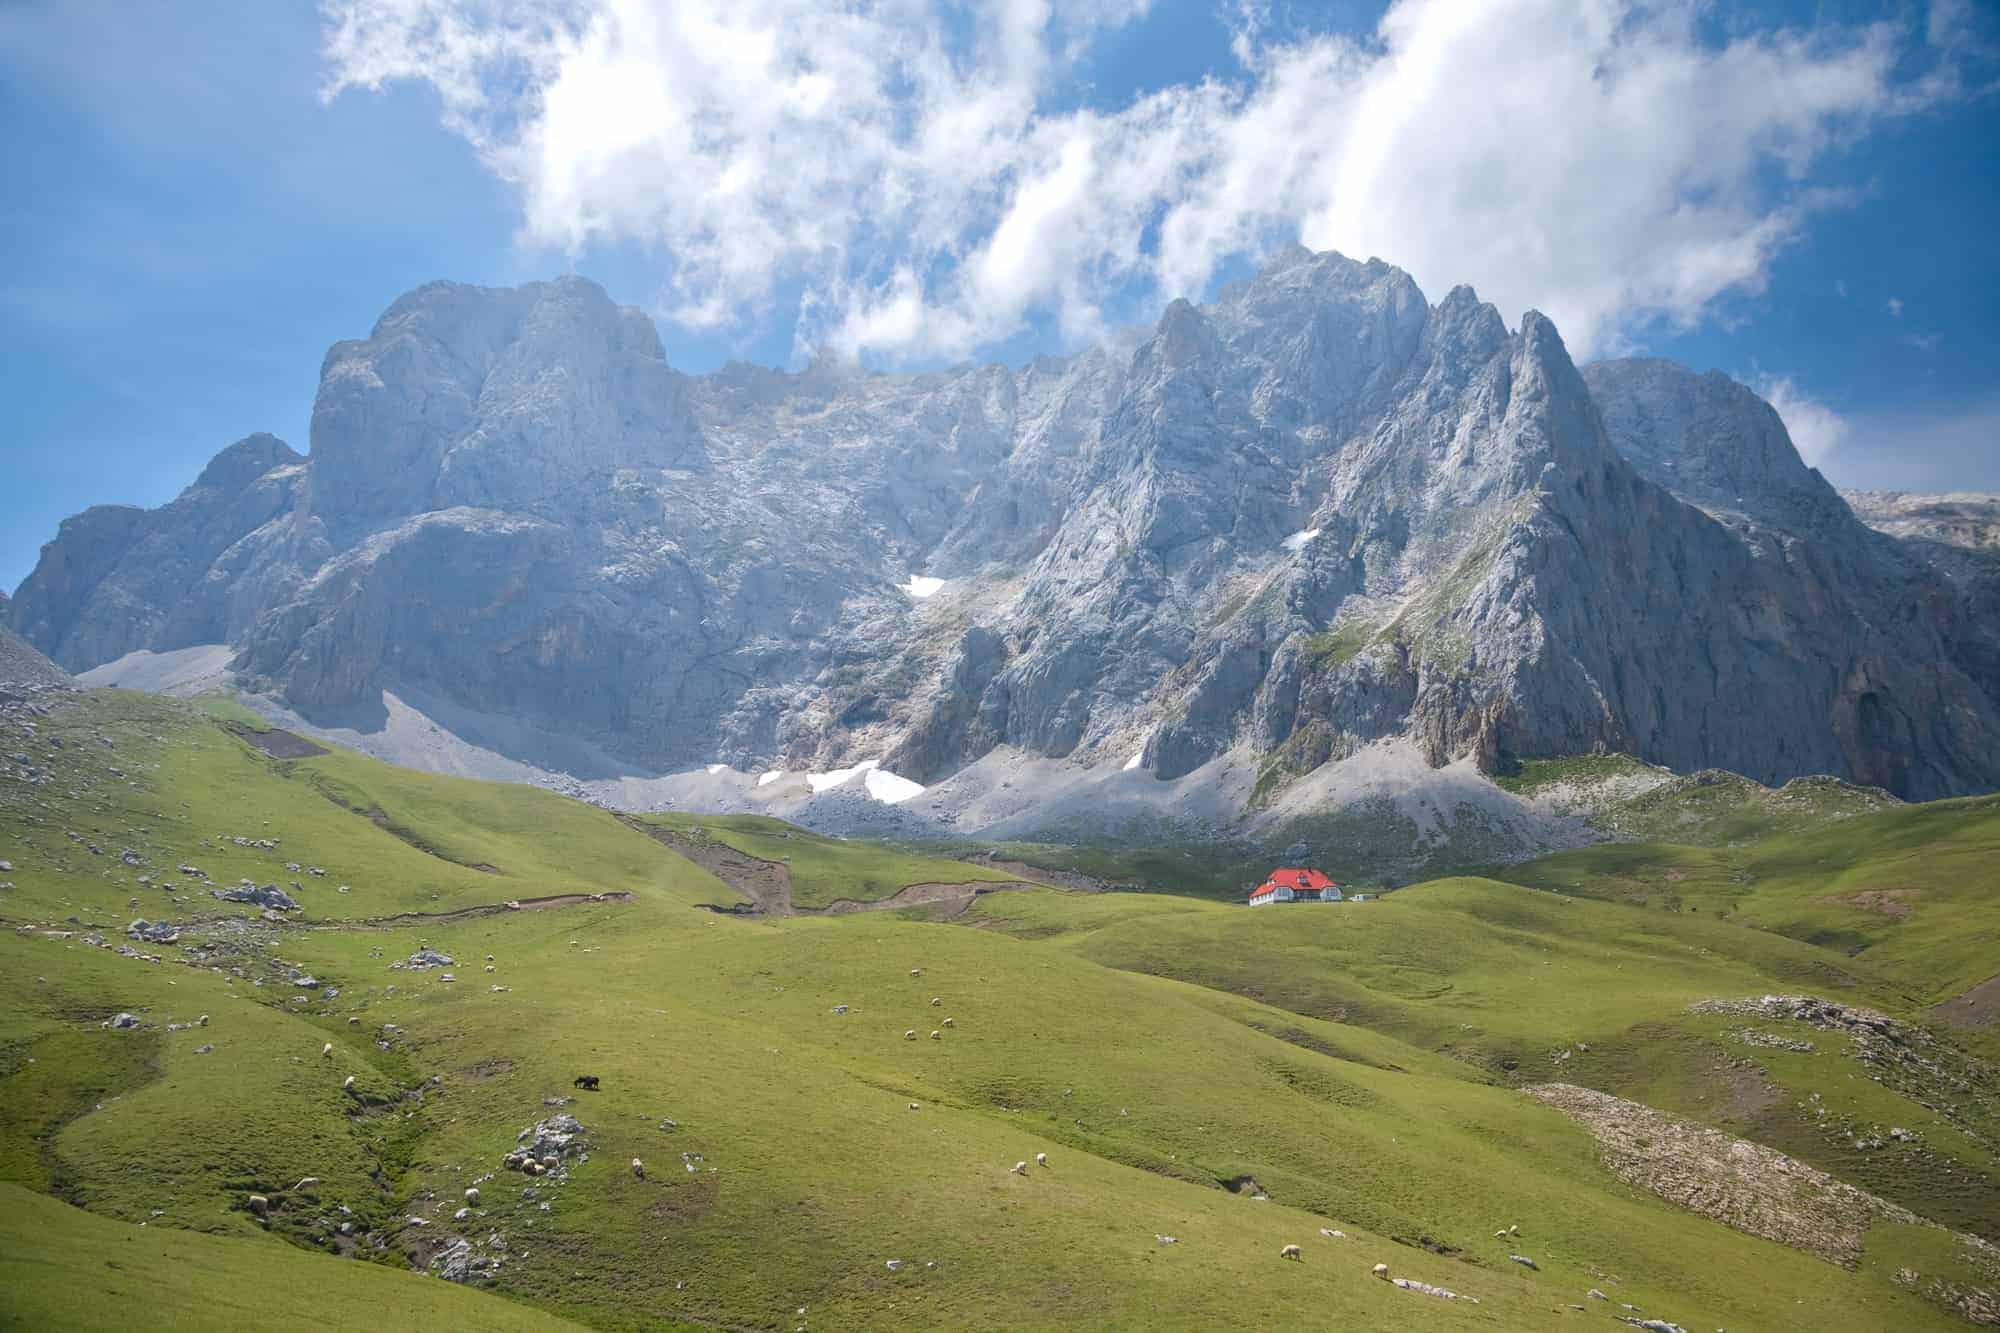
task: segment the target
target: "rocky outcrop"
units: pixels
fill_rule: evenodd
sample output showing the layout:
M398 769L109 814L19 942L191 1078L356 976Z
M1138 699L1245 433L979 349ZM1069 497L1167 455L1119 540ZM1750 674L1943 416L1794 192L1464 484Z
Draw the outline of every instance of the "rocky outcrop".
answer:
M0 698L16 698L52 690L75 689L72 677L12 631L0 625Z
M220 452L191 486L164 508L147 511L128 506L98 506L66 520L7 611L12 627L67 669L78 672L141 648L161 650L235 640L268 599L268 591L248 587L229 575L247 572L247 552L239 549L266 525L292 515L306 471L303 459L276 437L259 433Z
M1528 757L1617 749L1684 770L1724 766L1769 783L1824 770L1917 798L2000 786L2000 658L1957 583L1864 525L1792 448L1775 413L1740 384L1652 360L1574 367L1554 326L1531 311L1516 330L1466 287L1433 306L1398 268L1294 249L1204 306L1175 301L1152 329L1074 357L892 377L818 363L797 374L737 365L692 378L669 368L648 320L578 278L499 291L436 283L401 298L368 336L328 354L305 461L266 436L236 446L162 511L95 509L66 523L8 617L66 665L214 640L237 647L237 671L302 715L365 729L388 689L541 736L583 741L611 767L829 770L868 760L928 783L1000 747L1180 778L1227 754L1259 758L1264 794L1373 740L1408 736L1434 765L1470 755L1490 771Z

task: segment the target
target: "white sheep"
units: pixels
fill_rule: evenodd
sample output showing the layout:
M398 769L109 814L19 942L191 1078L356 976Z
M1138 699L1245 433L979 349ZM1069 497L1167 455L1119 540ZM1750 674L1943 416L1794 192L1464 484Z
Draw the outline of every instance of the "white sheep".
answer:
M334 1052L334 1048L332 1042L327 1042L322 1045L321 1057L331 1059Z
M941 1030L937 1030L933 1029L929 1035L931 1040L941 1040Z
M904 1034L904 1039L908 1041L913 1041L917 1039L917 1033L915 1029L909 1029Z
M922 972L922 968L914 968L910 970L909 975L913 977L921 976Z
M631 1163L631 1169L635 1178L642 1180L646 1178L643 1163L640 1158L634 1157Z
M1042 1167L1048 1167L1048 1158L1046 1152L1038 1152L1035 1159L1037 1164Z
M361 1026L361 1019L357 1016L350 1016L347 1021L347 1025L352 1028L357 1028Z
M352 1091L355 1086L355 1076L349 1075L344 1079L342 1087L344 1091Z
M1373 1266L1372 1275L1377 1278L1386 1281L1389 1279L1389 1266L1385 1263L1378 1263Z
M954 1021L951 1017L947 1017L942 1020L942 1026L945 1028L951 1028L955 1026Z
M916 1102L912 1102L908 1104L908 1109L913 1112L920 1110L920 1104Z
M1280 1252L1281 1259L1289 1259L1302 1262L1302 1248L1296 1244L1288 1244L1283 1246Z
M467 1205L475 1206L479 1204L481 1196L478 1187L468 1187L464 1192L464 1200Z
M1027 1163L1024 1161L1018 1161L1011 1169L1011 1173L1025 1176L1027 1173Z
M942 1002L941 997L934 997L930 1001L931 1007L941 1007Z

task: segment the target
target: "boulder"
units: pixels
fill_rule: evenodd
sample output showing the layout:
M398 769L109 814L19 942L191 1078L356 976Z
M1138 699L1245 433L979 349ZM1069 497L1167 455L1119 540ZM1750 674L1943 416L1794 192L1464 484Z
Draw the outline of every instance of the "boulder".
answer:
M244 886L211 890L212 896L222 901L252 904L271 911L290 912L302 910L301 905L275 885L265 885L260 887Z

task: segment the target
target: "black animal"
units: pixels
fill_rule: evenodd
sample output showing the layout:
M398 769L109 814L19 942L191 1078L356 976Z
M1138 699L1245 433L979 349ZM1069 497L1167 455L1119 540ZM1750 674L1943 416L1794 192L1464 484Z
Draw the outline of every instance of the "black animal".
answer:
M592 1091L598 1090L600 1080L598 1076L592 1075L580 1075L573 1080L573 1086Z

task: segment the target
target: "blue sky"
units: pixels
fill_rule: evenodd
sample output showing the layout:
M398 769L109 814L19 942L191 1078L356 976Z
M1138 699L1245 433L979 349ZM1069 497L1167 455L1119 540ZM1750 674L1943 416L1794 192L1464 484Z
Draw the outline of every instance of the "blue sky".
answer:
M2000 110L1991 7L1967 3L1646 5L1617 0L1404 0L1397 5L967 0L917 15L913 6L563 0L213 0L202 6L106 6L0 2L0 166L13 186L1 207L0 588L18 585L62 517L95 502L164 503L232 439L269 429L304 450L318 366L332 341L361 336L396 295L433 277L500 285L577 270L655 314L673 362L700 371L733 356L783 364L824 349L884 367L1067 349L1244 271L1263 247L1293 239L1404 264L1433 298L1468 280L1514 321L1528 304L1550 311L1581 354L1644 351L1734 373L1772 396L1807 453L1839 484L2000 489L2000 262L1989 237L2000 200Z

